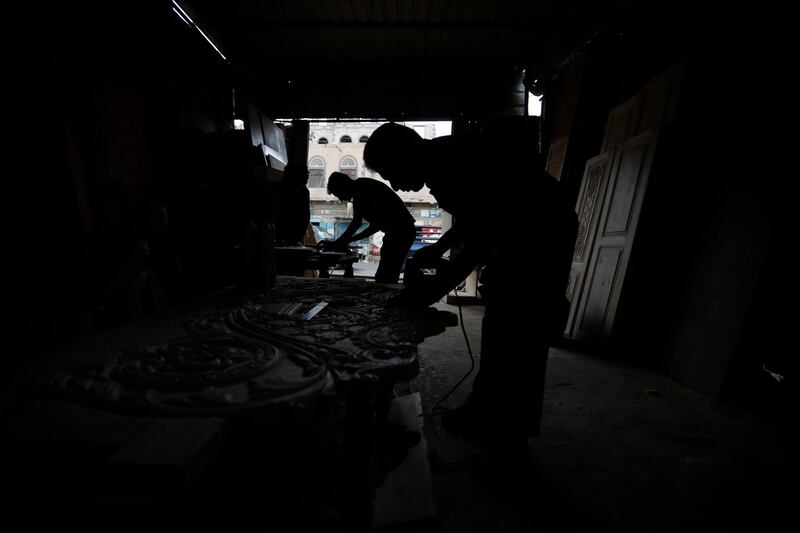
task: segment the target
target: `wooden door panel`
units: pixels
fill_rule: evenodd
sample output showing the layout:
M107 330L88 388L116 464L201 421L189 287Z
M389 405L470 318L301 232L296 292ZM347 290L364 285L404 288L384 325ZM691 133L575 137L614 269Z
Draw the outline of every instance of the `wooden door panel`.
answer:
M627 101L611 110L608 118L602 146L603 151L613 150L634 134L640 111L640 100L638 96Z
M560 179L567 147L568 138L567 137L554 141L551 145L546 166L546 171L555 178Z
M602 332L606 317L611 296L623 251L622 247L600 247L597 253L597 259L594 263L588 291L588 302L585 308L581 323L581 328L585 334L595 335Z
M571 270L569 287L567 295L571 303L570 313L565 334L572 336L580 297L585 281L585 267L590 258L598 228L599 217L606 191L612 155L609 151L587 160L576 205L576 211L579 223Z
M599 223L600 230L595 240L593 253L586 267L587 276L586 285L578 306L578 320L575 336L579 338L606 337L610 334L634 238L652 161L656 137L654 133L646 132L625 142L616 154L608 185L608 191L601 211Z
M644 85L638 94L610 111L602 144L603 153L611 154L607 166L608 176L595 200L594 209L599 214L587 213L586 196L583 183L576 208L580 222L570 281L571 310L566 334L577 339L595 337L599 340L610 335L618 304L650 172L657 134L662 126L671 122L676 114L683 68L679 63ZM593 160L588 161L584 181L588 180L590 175L588 169Z
M641 91L642 109L636 130L637 134L651 130L656 131L663 125L671 123L676 111L683 70L683 64L681 63L669 69L645 85Z
M608 211L608 215L604 229L604 234L620 234L628 232L631 220L631 215L637 190L642 176L642 166L649 145L643 144L624 151L617 174L611 197L611 203Z

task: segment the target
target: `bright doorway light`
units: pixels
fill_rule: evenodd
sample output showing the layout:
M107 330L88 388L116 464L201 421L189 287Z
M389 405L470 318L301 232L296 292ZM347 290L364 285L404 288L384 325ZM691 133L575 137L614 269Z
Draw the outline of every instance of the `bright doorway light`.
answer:
M435 121L432 123L434 126L434 138L446 135L450 135L452 130L452 121Z
M542 97L534 95L533 93L529 92L528 95L528 105L527 112L528 116L541 116Z

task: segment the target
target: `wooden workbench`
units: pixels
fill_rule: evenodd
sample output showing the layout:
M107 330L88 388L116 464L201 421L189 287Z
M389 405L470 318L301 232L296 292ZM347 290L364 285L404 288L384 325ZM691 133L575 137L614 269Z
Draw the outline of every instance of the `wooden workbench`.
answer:
M338 265L342 267L345 278L354 278L353 265L358 260L358 256L353 249L348 247L340 251L328 250L318 250L312 247L304 246L276 246L274 249L275 259L279 272L293 275L302 276L304 271L311 270L319 271L319 278L330 278L329 270Z
M251 476L264 476L267 468L274 483L261 486L255 495L271 495L278 515L292 516L296 502L286 491L295 483L327 483L342 515L368 521L370 501L375 489L373 465L375 435L383 426L393 384L417 376L417 344L455 324L455 315L430 308L415 311L386 307L386 302L399 288L358 280L279 277L277 287L263 293L226 292L206 303L167 316L93 336L49 354L18 370L13 394L6 395L0 420L4 429L3 444L14 455L13 468L22 495L35 491L39 500L50 498L86 504L126 502L163 511L163 504L208 498L218 502L256 497L247 484ZM306 519L314 522L326 513L307 502ZM26 488L31 472L46 477L46 492L37 481ZM304 321L303 315L321 302L327 303L318 314ZM227 484L221 495L219 483Z

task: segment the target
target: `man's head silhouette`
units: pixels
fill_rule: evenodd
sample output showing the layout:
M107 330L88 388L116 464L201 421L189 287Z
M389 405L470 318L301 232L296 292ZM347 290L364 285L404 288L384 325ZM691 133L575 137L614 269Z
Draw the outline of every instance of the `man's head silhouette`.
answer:
M390 183L394 190L413 191L418 191L424 186L424 179L421 173L420 156L424 140L413 129L394 123L386 123L375 130L367 142L364 149L364 161L367 168L377 172Z
M335 196L342 201L348 201L352 200L353 192L353 180L346 174L339 172L333 172L328 179L327 189L329 193Z

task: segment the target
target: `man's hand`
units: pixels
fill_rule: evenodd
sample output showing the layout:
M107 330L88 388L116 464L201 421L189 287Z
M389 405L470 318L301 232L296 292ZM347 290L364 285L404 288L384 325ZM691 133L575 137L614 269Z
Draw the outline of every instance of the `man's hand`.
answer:
M437 245L430 245L421 248L414 253L413 260L417 268L435 268L444 253Z
M325 239L317 243L317 248L324 251L343 247L343 245L336 240L329 240Z
M406 289L391 297L387 301L387 306L394 307L404 307L408 308L415 307L426 307L430 304L427 298L424 298L424 295L416 291Z
M413 287L405 286L402 291L388 300L386 305L401 307L426 307L435 303L447 292L442 292L437 280L430 278L426 276L422 281Z

